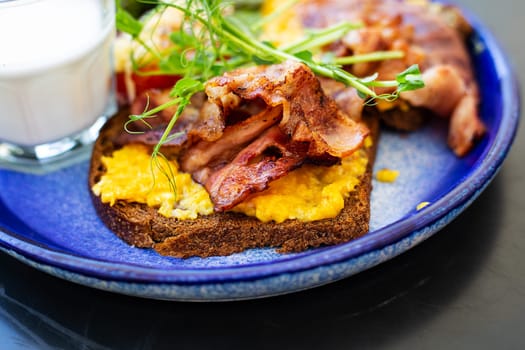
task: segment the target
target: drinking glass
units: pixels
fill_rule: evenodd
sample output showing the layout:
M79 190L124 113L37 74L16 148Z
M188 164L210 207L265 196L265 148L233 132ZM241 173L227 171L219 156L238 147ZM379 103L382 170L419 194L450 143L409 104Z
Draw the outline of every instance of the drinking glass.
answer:
M96 139L99 129L107 118L116 111L112 54L112 47L115 34L115 0L0 0L0 166L26 170L37 170L40 166L60 161L71 160L88 153L86 149Z

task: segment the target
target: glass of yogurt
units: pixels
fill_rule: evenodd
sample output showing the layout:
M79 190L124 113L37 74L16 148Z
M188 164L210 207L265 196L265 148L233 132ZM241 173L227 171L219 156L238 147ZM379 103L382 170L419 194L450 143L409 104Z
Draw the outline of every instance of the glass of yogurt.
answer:
M0 0L0 166L31 169L60 160L74 158L87 153L86 149L93 142L106 118L116 111L114 92L112 48L115 31L115 0Z

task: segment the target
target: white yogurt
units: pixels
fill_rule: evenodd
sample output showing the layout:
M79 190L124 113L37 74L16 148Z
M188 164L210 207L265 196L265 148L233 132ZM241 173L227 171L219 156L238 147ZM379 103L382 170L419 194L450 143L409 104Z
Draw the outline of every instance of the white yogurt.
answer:
M114 35L114 0L12 0L4 3L0 2L0 141L7 142L21 146L34 146L55 141L79 132L93 124L104 112L108 105L112 89L112 63L111 52Z

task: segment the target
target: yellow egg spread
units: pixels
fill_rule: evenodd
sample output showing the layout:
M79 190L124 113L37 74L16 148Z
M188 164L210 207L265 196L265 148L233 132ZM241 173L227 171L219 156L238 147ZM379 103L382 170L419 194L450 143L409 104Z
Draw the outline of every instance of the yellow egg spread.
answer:
M102 202L112 205L118 200L122 200L147 204L152 207L159 208L159 212L166 217L174 217L180 219L194 219L201 215L207 215L213 213L213 205L206 190L200 185L194 182L189 174L178 172L178 164L174 161L169 161L159 158L163 169L171 173L169 178L155 165L152 162L151 156L146 147L141 145L128 145L114 152L111 157L103 157L102 162L107 170L98 183L93 186L92 190L96 195L101 197ZM170 185L170 177L175 186Z
M234 211L242 212L247 215L256 217L263 222L274 221L279 223L289 219L294 219L302 221L313 221L337 216L344 206L344 201L359 182L359 178L365 173L368 160L365 149L361 149L350 156L342 159L341 164L328 167L307 165L291 172L284 177L271 183L268 189L254 196L235 207Z
M365 173L368 161L365 149L361 149L350 156L342 159L341 163L330 167L306 165L289 173L284 177L271 183L268 189L238 205L234 210L255 217L264 222L270 221L281 222L287 219L294 219L302 221L310 221L335 217L344 206L344 200L359 182L359 178ZM152 165L150 154L143 145L128 145L114 152L111 157L103 157L102 161L107 170L98 183L93 186L93 191L105 203L114 204L116 200L144 203L159 210L162 215L182 219L193 219L201 215L207 215L213 213L213 207L208 194L202 186L194 182L189 174L179 172L176 161L162 162L165 168L169 165L176 190L175 194L167 177ZM364 147L371 147L371 141L368 137Z

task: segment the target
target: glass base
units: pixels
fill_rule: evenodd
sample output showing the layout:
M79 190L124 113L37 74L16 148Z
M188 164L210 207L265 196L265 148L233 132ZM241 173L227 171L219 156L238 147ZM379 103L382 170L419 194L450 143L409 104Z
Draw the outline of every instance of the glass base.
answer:
M76 134L54 142L32 146L20 146L5 142L0 142L0 168L4 168L13 170L40 174L60 169L61 168L88 159L91 153L93 143L96 139L101 128L109 117L101 116L88 128Z

